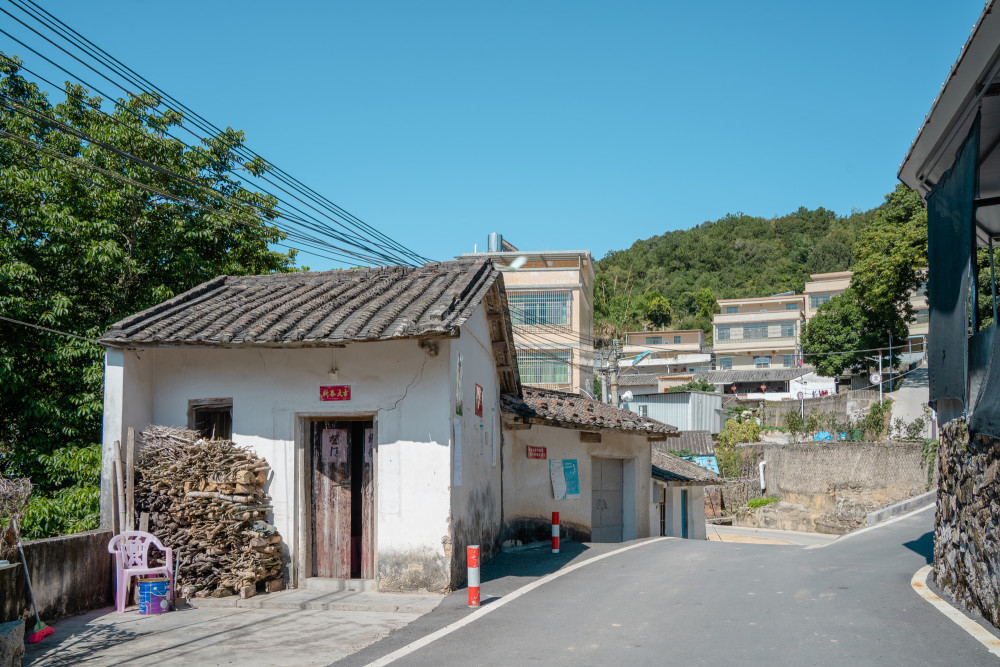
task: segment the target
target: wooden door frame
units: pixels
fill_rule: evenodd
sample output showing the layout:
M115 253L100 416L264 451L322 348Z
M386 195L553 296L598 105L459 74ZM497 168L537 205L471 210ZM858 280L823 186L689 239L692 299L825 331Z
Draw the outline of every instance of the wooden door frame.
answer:
M290 561L290 585L296 588L303 588L305 579L312 575L312 527L311 505L312 483L310 425L314 421L372 421L374 437L372 460L372 516L371 545L374 564L373 580L377 579L378 563L378 459L379 439L377 414L369 412L347 412L312 411L295 413L295 468L293 477L295 506L293 516L296 557Z

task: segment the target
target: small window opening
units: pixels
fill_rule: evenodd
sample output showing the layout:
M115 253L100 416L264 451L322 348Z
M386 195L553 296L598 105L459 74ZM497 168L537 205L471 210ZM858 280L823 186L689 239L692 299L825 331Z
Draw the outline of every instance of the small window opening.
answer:
M200 432L204 438L232 440L232 398L215 398L213 399L195 399L189 401L188 420L189 427Z

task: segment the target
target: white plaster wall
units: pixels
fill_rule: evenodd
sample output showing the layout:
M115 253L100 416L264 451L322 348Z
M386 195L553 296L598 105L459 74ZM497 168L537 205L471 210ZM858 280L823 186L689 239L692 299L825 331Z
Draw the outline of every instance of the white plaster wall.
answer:
M564 532L574 530L590 536L592 520L592 498L591 457L626 459L623 470L625 484L623 540L650 536L649 499L650 495L651 447L644 434L602 433L602 443L581 443L580 430L535 424L529 429L505 430L504 459L504 521L510 526L519 522L551 522L551 512L558 511ZM528 459L526 447L530 446L546 446L548 459L577 459L580 479L580 498L556 501L553 497L548 460Z
M267 459L273 469L267 492L272 496L275 523L289 547L293 572L300 564L299 543L306 552L310 547L305 530L310 511L302 480L308 460L304 417L374 416L377 435L376 452L377 560L389 553L417 555L441 568L447 564L443 539L449 534L449 405L449 341L440 341L440 355L431 358L412 340L349 344L346 348L280 349L154 348L126 354L109 350L105 420L105 449L128 425L141 429L150 423L186 426L189 399L223 397L233 398L233 439ZM324 402L319 400L320 385L351 384L352 401ZM119 371L114 363L122 356L124 368ZM102 500L111 490L102 488ZM134 388L149 387L145 394ZM336 378L328 373L335 366Z
M451 397L450 420L454 429L454 418L459 420L462 436L462 484L451 489L451 538L454 557L452 564L452 586L457 587L464 581L467 573L467 545L480 544L482 562L486 562L498 547L501 522L501 469L499 396L501 391L493 357L491 340L484 304L480 305L462 328L459 339L451 341L449 359L451 364L450 379L452 389L447 393ZM455 414L456 392L454 388L458 353L463 355L463 380L462 385L463 415ZM483 413L481 417L475 414L475 384L483 387ZM454 478L454 457L449 468ZM493 437L497 448L494 462ZM454 441L452 441L452 458L454 454Z
M105 380L102 447L101 504L101 526L107 528L112 526L114 478L114 442L119 441L123 446L123 455L129 425L136 429L137 447L139 443L138 434L153 421L153 380L154 374L153 355L144 353L108 349L105 354Z
M704 508L705 504L705 490L703 486L693 486L667 485L657 482L657 487L665 488L666 506L666 521L665 536L683 537L682 490L688 490L688 510L687 514L688 534L688 539L696 539L703 540L707 539ZM655 510L657 522L659 518L659 507L655 505L651 507L651 516Z

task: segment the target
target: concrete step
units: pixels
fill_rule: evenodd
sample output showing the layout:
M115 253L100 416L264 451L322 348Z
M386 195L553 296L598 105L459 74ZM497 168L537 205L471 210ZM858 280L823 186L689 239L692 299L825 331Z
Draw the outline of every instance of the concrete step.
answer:
M305 579L305 589L309 590L329 592L354 591L376 591L374 579L350 579L310 577Z

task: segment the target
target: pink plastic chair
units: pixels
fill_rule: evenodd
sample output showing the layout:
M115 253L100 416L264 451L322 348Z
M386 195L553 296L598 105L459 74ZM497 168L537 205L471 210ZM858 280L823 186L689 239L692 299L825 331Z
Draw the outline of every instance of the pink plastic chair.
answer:
M162 574L168 578L169 590L169 599L173 599L173 560L172 549L165 547L154 535L140 531L124 531L108 542L108 552L115 555L116 565L116 604L118 612L124 612L127 600L128 585L132 577ZM148 563L148 552L151 544L165 553L165 566L150 567Z

